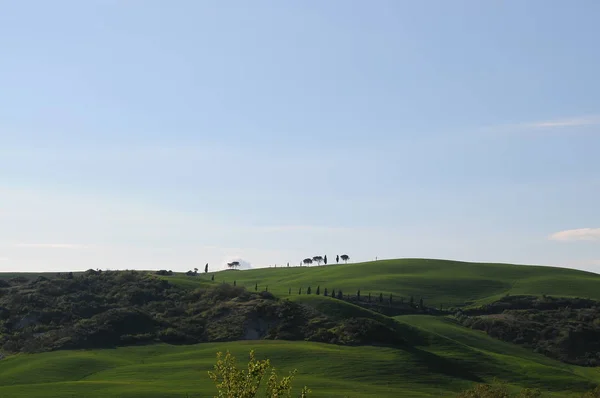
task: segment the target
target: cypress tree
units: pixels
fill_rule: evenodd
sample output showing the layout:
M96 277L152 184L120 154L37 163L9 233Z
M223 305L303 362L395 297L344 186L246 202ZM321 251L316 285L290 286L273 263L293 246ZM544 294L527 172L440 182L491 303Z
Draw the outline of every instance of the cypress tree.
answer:
M214 281L214 274L212 274L211 279L211 281Z
M392 296L392 295L390 292L389 300L390 306L392 303L392 299L393 301Z
M258 285L256 282L255 287L255 291L259 290L258 289Z
M341 288L339 291L338 289L337 298L341 300L343 299L343 294Z
M311 287L309 286L307 290L307 294L311 294Z
M236 286L236 280L234 280L233 285L234 286Z
M380 303L384 302L383 301L383 295L384 294L380 293L379 300Z
M334 289L332 289L331 296L332 298L336 298L336 293Z
M320 295L320 285L318 285L316 292L317 295Z
M371 294L369 291L368 297L368 301L370 304L371 300Z
M328 291L326 287L324 290L324 296L328 296Z
M289 288L289 295L291 295L291 288Z
M268 292L268 285L266 285L265 288L265 292Z
M327 261L327 255L325 255L323 259L324 265L328 265L327 264L328 259Z
M302 289L303 288L299 288L298 294L301 295Z
M357 300L360 301L360 289L358 289L357 294Z
M419 306L422 310L424 307L423 298L421 297L420 299Z

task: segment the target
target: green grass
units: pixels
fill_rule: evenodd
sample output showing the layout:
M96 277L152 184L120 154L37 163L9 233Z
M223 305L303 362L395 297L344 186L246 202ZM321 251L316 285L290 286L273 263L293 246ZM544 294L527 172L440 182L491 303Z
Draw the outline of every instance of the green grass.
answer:
M296 367L299 371L296 386L306 384L314 390L314 397L449 397L477 381L490 382L496 377L509 381L514 387L540 387L557 397L576 396L600 381L599 369L581 368L560 363L516 346L492 339L484 334L458 326L449 319L427 316L404 316L398 322L421 333L422 341L420 345L403 349L384 347L347 347L308 342L258 341L201 344L192 346L153 345L89 351L66 351L29 355L18 355L0 361L0 396L5 397L159 397L210 397L215 391L206 373L215 362L215 352L231 350L242 363L250 349L255 349L259 358L267 357L284 373Z
M339 290L354 295L359 288L365 297L369 292L375 295L382 293L387 297L391 292L396 298L423 297L426 304L438 308L441 304L446 307L482 304L496 300L507 294L549 295L568 297L582 297L600 300L600 275L589 272L555 267L486 263L474 263L428 259L397 259L372 262L322 266L265 268L240 271L224 271L189 277L181 273L162 278L188 288L200 287L209 284L211 275L215 274L215 282L236 283L253 291L256 283L262 291L268 286L269 291L281 297L288 297L289 288L293 297L301 286L304 292L309 285L314 293L317 287ZM0 279L18 276L36 277L45 274L0 273Z
M308 267L268 268L240 271L224 271L215 273L215 282L225 282L232 283L235 279L238 285L254 290L256 283L262 291L267 285L270 292L282 297L287 297L290 287L292 296L297 295L300 287L305 291L310 286L314 293L317 287L339 290L354 295L359 288L363 296L370 293L377 296L381 292L387 297L391 292L396 298L413 296L416 300L422 296L426 304L436 307L443 305L447 307L480 304L493 301L507 294L551 295L555 296L592 298L600 300L600 275L588 272L554 267L483 263L472 263L442 260L414 259L401 259L399 260L382 260L375 262ZM190 277L180 274L170 277L173 282L191 286L195 283L206 282L213 273L196 277Z
M255 349L259 357L269 357L283 372L296 368L300 371L296 385L306 384L313 389L315 397L430 397L451 396L475 382L490 382L495 378L507 381L515 388L538 387L557 397L576 397L600 381L600 369L578 367L558 362L521 347L490 338L486 334L462 327L449 318L426 316L403 316L393 319L346 302L315 295L297 295L298 288L340 289L353 295L359 288L364 296L368 293L420 298L432 306L474 305L492 301L507 294L546 295L600 299L600 275L574 270L549 267L470 263L436 260L406 259L317 267L268 268L245 271L215 272L215 282L234 282L253 291L257 282L261 291L267 285L274 294L311 306L333 317L363 317L375 319L394 326L411 345L404 348L374 347L346 347L306 342L264 341L248 341L187 346L153 345L89 351L63 351L31 355L18 355L0 361L0 397L208 397L215 392L206 374L215 362L215 352L230 349L242 361L250 349ZM164 278L189 289L211 284L209 274L194 277L179 274Z

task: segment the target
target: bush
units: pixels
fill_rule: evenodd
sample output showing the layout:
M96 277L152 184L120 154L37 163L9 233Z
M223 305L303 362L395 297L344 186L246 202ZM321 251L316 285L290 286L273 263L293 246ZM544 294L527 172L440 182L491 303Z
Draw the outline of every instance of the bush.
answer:
M238 369L235 357L228 352L223 356L222 352L217 353L217 362L214 367L214 372L209 372L209 376L216 386L218 393L217 397L222 398L252 398L257 396L259 388L268 369L271 368L271 375L268 377L265 397L270 398L277 398L292 397L292 382L295 375L296 369L287 376L280 378L277 374L275 369L271 367L269 359L259 361L255 357L254 351L250 351L250 359L246 371ZM299 397L303 398L307 397L310 391L305 385L301 390Z

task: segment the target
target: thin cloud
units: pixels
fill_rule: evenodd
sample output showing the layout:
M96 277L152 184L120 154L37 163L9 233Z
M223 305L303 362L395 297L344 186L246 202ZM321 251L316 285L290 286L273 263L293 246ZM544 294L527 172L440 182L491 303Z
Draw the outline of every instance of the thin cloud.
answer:
M571 132L574 130L584 130L587 128L595 126L600 126L600 116L596 115L591 116L577 117L561 119L557 119L533 122L526 122L522 123L492 126L482 129L482 131L494 134L523 134L548 133L552 132L556 133L561 132Z
M600 228L582 228L580 229L576 229L560 231L555 233L550 236L550 240L561 241L600 241Z
M591 116L587 117L583 117L566 119L559 120L543 121L534 123L526 124L525 127L540 128L555 128L572 127L591 126L600 124L600 116Z
M20 248L32 248L53 249L84 249L89 248L89 245L74 244L48 243L20 243L13 246Z
M257 227L257 229L268 232L288 232L292 231L313 232L319 231L328 232L333 232L345 230L349 228L339 227L320 226L302 225L273 225L269 226Z

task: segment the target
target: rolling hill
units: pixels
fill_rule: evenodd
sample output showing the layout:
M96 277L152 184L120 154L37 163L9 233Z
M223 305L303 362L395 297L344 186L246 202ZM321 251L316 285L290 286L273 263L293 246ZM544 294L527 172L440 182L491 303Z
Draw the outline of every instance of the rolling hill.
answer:
M230 350L242 361L250 349L255 349L259 357L268 357L283 372L296 368L300 371L295 385L305 384L313 389L314 397L446 397L450 397L475 382L491 382L495 377L509 382L515 387L537 387L549 392L549 396L564 397L576 397L600 382L600 370L595 368L582 368L557 362L513 345L495 340L481 333L463 328L444 318L428 316L402 316L400 321L420 335L421 345L404 349L372 346L348 347L309 342L251 341L201 344L189 346L155 345L83 351L61 351L31 355L21 354L0 361L0 397L108 397L210 397L215 391L206 373L214 364L216 351Z
M369 292L376 294L382 293L387 297L391 292L396 298L422 297L428 305L435 307L466 306L488 303L508 294L546 295L600 299L600 275L577 270L553 267L487 263L473 263L443 260L421 259L401 259L349 264L305 267L264 268L240 271L223 271L214 273L216 282L236 283L252 291L258 283L258 290L264 290L266 286L270 292L282 297L287 296L291 288L291 295L297 295L299 288L318 287L338 290L342 289L346 293L355 294L359 288L364 295ZM211 277L212 272L195 277L190 277L180 274L170 277L174 283L193 285L194 278L200 283Z
M431 306L469 307L491 302L508 295L546 295L600 299L600 275L574 270L548 267L456 262L442 260L404 259L342 265L256 269L244 271L228 271L191 276L180 274L156 277L191 291L200 290L226 282L246 287L250 291L267 289L275 295L312 308L335 322L350 319L369 319L385 325L399 334L406 343L392 346L375 345L347 346L304 341L261 340L218 342L189 345L151 344L125 347L82 350L63 350L33 354L16 354L0 360L0 396L5 397L203 397L212 396L215 391L206 373L214 364L216 351L230 350L242 361L250 349L255 349L259 358L267 357L283 372L296 368L299 372L295 385L307 385L314 390L313 397L449 397L477 382L487 383L497 379L507 382L513 388L539 388L552 397L578 397L600 383L600 368L576 366L560 362L517 345L497 340L482 332L461 326L452 316L408 315L389 317L346 301L304 293L307 286L334 289L353 294L359 289L365 294L392 294L396 297L421 297ZM0 275L0 279L9 279L23 274ZM236 305L238 298L233 298L230 305ZM303 288L303 294L298 295L298 288Z

